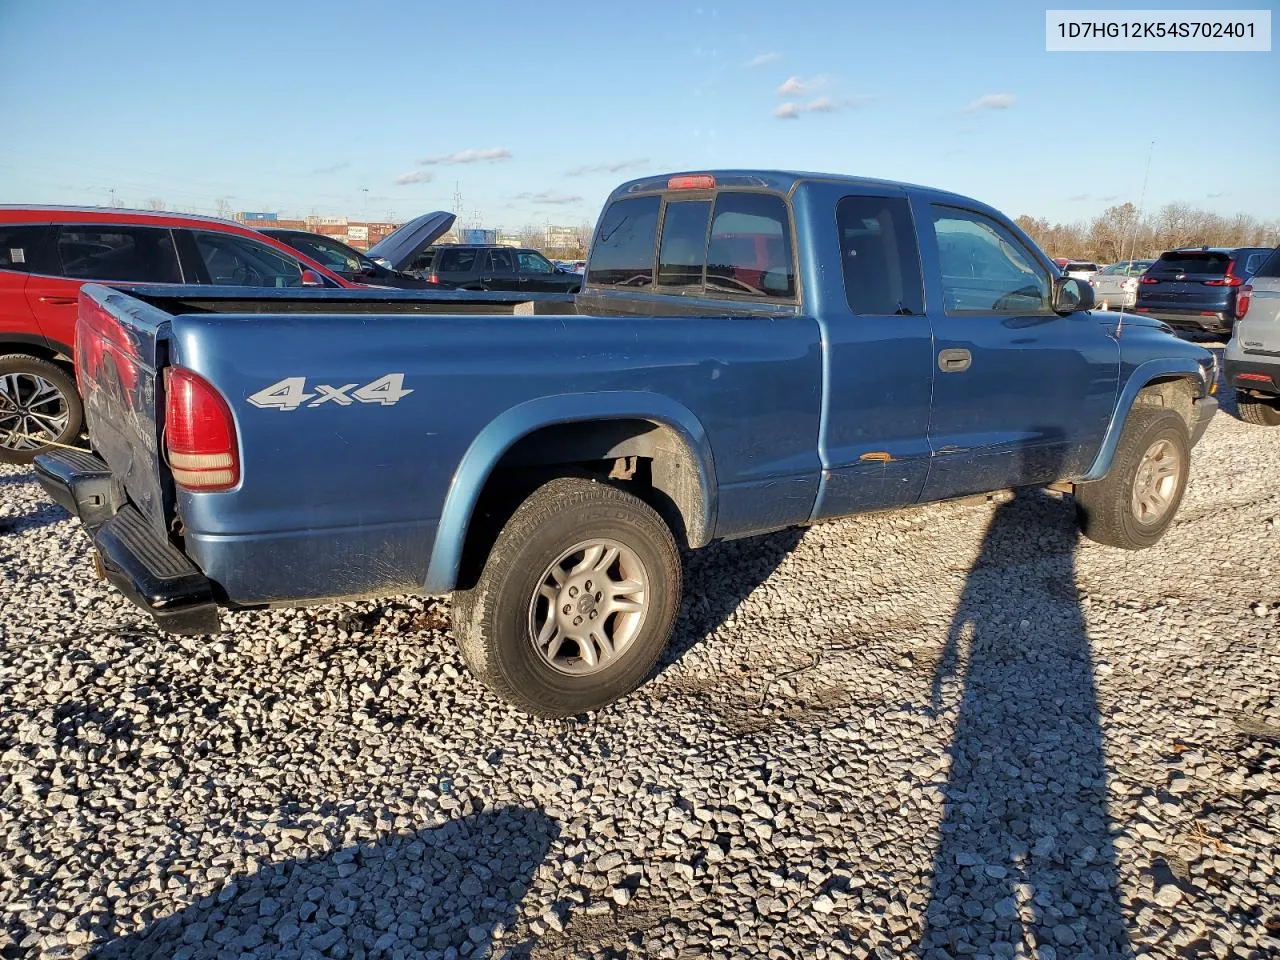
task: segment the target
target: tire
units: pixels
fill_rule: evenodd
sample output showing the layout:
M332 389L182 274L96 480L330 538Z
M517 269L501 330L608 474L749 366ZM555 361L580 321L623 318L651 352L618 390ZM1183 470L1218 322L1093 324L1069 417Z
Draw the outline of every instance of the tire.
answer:
M453 623L461 653L470 670L498 695L526 713L545 718L569 717L598 709L630 693L646 678L669 640L679 607L682 563L671 531L653 509L629 492L580 478L557 478L539 487L519 506L498 535L473 589L454 592ZM601 644L568 637L591 629L591 621L617 652L610 654ZM610 587L620 609L610 611ZM637 581L645 585L642 591L626 588ZM581 561L594 560L594 572Z
M52 449L48 441L64 445L73 444L79 436L83 425L83 408L72 376L61 367L49 361L24 354L0 355L0 463L29 464L40 453Z
M1254 397L1237 392L1237 404L1241 419L1245 422L1258 426L1271 427L1280 426L1280 399L1267 400Z
M1186 421L1171 408L1135 405L1128 416L1109 473L1100 480L1076 485L1075 496L1081 529L1085 536L1099 543L1126 549L1140 549L1152 546L1160 539L1174 518L1184 493L1189 471L1190 445Z

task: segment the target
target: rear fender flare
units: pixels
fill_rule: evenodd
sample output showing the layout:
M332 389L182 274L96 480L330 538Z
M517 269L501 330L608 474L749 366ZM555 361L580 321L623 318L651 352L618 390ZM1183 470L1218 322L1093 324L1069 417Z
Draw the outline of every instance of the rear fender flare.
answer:
M1130 375L1121 392L1101 447L1090 469L1079 481L1083 482L1097 480L1105 476L1110 468L1125 424L1138 395L1143 389L1159 379L1174 376L1190 377L1198 384L1202 383L1202 372L1199 364L1191 357L1151 359L1137 366Z
M436 533L424 587L428 594L446 593L455 587L468 528L480 494L499 461L516 442L541 428L560 424L608 420L648 420L674 430L685 444L698 470L703 509L703 530L714 531L717 505L714 461L706 433L697 417L680 403L657 393L619 391L615 392L558 395L531 400L508 409L488 423L469 446L452 477Z

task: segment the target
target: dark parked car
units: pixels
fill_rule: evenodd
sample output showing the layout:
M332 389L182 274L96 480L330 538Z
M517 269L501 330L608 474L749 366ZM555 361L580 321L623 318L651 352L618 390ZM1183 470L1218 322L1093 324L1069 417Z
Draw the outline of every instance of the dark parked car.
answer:
M436 248L427 276L431 280L469 290L575 293L581 291L584 275L562 270L536 250L503 246L447 245Z
M260 232L281 242L326 266L334 272L352 281L379 286L406 289L432 289L447 285L432 282L386 266L375 261L365 254L332 237L295 229L260 228Z
M1272 248L1216 248L1203 247L1164 252L1147 270L1139 281L1136 311L1162 320L1174 326L1218 333L1229 333L1234 323L1238 290L1250 279L1272 252Z

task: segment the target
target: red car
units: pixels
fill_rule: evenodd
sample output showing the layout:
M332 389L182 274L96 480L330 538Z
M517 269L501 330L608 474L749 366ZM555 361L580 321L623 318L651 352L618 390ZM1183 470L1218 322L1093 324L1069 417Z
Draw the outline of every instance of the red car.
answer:
M230 221L190 215L102 208L0 206L0 462L27 463L49 443L73 444L82 430L83 412L73 377L74 335L78 290L85 281L209 284L252 287L360 287L282 243Z

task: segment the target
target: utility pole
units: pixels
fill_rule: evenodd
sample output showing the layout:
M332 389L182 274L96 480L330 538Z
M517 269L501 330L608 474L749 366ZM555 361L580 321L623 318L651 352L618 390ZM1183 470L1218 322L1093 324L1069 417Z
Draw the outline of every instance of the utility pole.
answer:
M362 214L363 218L367 223L368 219L368 187L362 187L363 201L363 209Z

